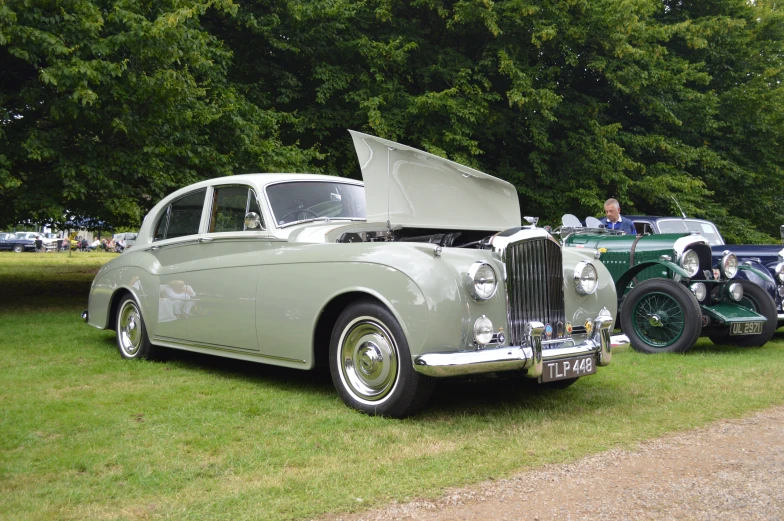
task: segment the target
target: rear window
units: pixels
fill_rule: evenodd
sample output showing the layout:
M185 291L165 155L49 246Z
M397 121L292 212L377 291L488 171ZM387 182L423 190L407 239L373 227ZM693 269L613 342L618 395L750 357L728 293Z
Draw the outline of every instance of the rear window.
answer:
M698 233L709 241L710 245L723 245L724 242L715 226L713 223L686 219L679 219L677 220L662 220L658 221L658 226L661 233Z
M206 192L205 188L186 195L174 201L162 212L155 231L154 240L160 240L198 234Z

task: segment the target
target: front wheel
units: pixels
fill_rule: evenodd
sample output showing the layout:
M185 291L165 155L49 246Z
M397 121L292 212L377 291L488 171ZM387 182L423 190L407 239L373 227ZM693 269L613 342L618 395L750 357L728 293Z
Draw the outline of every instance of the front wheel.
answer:
M401 418L412 415L422 409L431 395L434 384L432 379L414 370L406 338L397 320L383 305L373 301L362 300L352 304L341 313L332 332L329 350L329 365L333 382L341 398L348 406L367 414Z
M648 279L633 288L624 299L621 309L621 328L628 337L633 348L638 351L650 354L668 352L685 352L695 344L702 331L700 306L694 295L681 284L669 279Z
M23 252L24 248L23 245L19 244L17 244L13 246L13 252L14 252L18 253Z
M777 313L774 301L764 289L758 285L746 280L739 280L744 292L743 297L738 304L767 317L760 334L753 335L731 336L728 331L721 334L716 334L709 337L714 344L739 346L744 347L756 347L761 346L768 342L775 333L777 328Z
M133 296L127 294L119 303L116 319L116 338L118 350L124 359L154 359L158 353L158 348L150 343L140 308Z

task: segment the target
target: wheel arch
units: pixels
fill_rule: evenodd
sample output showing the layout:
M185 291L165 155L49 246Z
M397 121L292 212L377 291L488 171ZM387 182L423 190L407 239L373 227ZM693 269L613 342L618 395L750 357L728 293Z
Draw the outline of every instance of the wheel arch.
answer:
M333 297L323 308L315 326L313 336L313 353L314 367L319 369L328 368L329 348L330 340L335 323L342 312L355 302L362 300L368 300L373 301L383 306L393 314L400 324L405 334L406 328L399 315L389 304L371 292L354 290Z
M121 300L127 295L133 295L131 291L126 288L120 288L114 292L110 299L107 325L106 329L114 330L116 326L116 320L118 307Z
M633 279L640 273L646 269L651 267L660 266L687 279L691 278L685 270L679 266L671 262L663 261L646 261L629 268L616 282L616 289L619 302L623 300L626 288ZM665 277L656 277L664 279Z

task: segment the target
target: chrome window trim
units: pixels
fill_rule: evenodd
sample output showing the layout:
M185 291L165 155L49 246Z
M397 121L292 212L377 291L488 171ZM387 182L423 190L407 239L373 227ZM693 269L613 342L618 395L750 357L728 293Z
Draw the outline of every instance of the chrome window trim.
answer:
M151 235L150 239L151 244L157 244L163 241L169 240L170 238L158 239L155 236L158 227L165 211L167 221L164 236L168 235L168 229L170 225L171 211L172 206L177 202L198 192L203 190L205 192L197 233L174 238L191 237L201 234L204 226L205 210L207 198L211 193L211 186L201 187L183 194L168 202L164 210L157 216L154 224L151 228Z
M264 225L265 220L261 209L262 206L254 187L248 184L242 183L230 183L226 184L216 184L209 187L208 199L205 199L206 217L200 228L200 233L204 234L229 233L233 232L209 232L212 216L213 208L216 203L215 198L215 194L220 188L235 187L245 188L247 192L245 208L245 216L249 211L252 192L256 199L257 204L259 208L259 215L261 223L261 229L252 231L266 231L267 229ZM243 227L242 233L249 231Z

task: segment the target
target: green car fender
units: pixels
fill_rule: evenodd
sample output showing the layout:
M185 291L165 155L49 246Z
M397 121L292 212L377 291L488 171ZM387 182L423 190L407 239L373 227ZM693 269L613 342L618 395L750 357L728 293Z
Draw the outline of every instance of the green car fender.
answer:
M619 300L623 298L626 289L636 276L644 270L658 266L662 267L663 271L667 270L667 275L662 274L662 278L672 278L668 275L672 273L686 279L691 278L689 274L680 266L670 261L660 261L648 261L642 262L628 269L616 282L616 289Z

